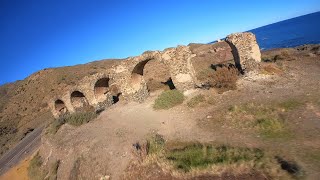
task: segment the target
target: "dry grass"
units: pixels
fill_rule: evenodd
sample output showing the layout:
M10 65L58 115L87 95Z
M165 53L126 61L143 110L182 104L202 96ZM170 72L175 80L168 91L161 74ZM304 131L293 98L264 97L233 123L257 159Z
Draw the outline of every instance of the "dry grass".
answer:
M289 128L287 127L285 119L281 115L281 110L270 106L265 106L265 105L249 103L250 104L245 104L238 106L233 106L229 109L232 121L230 122L229 126L235 126L236 128L240 128L255 129L262 137L267 138L277 138L284 139L291 138L293 135Z
M270 63L266 64L262 65L262 66L261 70L260 70L262 74L273 75L278 74L282 74L283 72L280 68L276 67L278 66L272 63Z
M206 100L205 96L201 94L200 94L198 95L197 95L193 97L187 102L187 106L191 108L193 108L197 106L201 103L205 102Z
M236 88L236 82L238 78L239 73L237 69L232 66L222 65L221 66L217 66L215 70L211 68L205 69L198 73L198 78L202 83L207 84L212 87L215 87L220 92L237 89Z
M305 104L300 101L295 99L289 99L287 100L282 102L277 105L281 108L282 108L286 111L293 110L303 105L303 104Z
M218 67L214 74L213 74L211 83L213 87L217 88L220 91L218 92L222 92L230 90L235 90L236 88L236 84L238 77L239 72L238 71L236 68L228 67Z
M182 92L181 92L177 90L170 90L162 92L159 96L155 101L154 105L153 106L154 109L169 109L177 105L182 104L185 98Z
M188 172L192 169L203 169L207 168L212 165L218 165L222 164L227 165L238 163L240 162L243 163L251 161L260 161L264 156L264 152L258 149L240 148L226 146L222 145L216 147L216 146L200 144L194 144L185 147L181 149L177 149L172 151L167 152L166 158L174 164L175 168Z
M146 83L149 91L151 92L162 89L164 90L168 90L170 89L169 86L165 85L165 84L158 81L152 78L150 78Z

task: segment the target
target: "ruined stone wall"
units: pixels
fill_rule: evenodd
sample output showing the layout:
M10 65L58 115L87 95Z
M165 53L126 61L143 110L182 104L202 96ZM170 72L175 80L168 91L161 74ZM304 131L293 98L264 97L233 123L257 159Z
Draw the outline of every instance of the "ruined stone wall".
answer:
M178 46L177 48L173 48L167 49L162 52L161 56L162 61L169 67L169 71L173 82L175 86L178 90L184 91L195 88L196 79L195 72L191 62L191 58L195 56L191 51L189 47L190 46Z
M147 85L147 79L143 76L144 66L151 60L159 61L160 63L164 63L168 69L169 74L176 89L183 91L189 90L194 88L199 84L199 80L197 79L195 69L191 61L195 57L200 54L191 52L190 46L177 46L179 47L166 49L163 51L148 51L139 56L134 57L130 57L122 61L118 64L106 70L105 73L98 73L84 77L75 87L70 87L67 92L64 92L59 96L54 97L50 100L49 105L54 116L57 117L61 114L55 109L55 102L58 98L64 102L68 112L73 113L75 109L72 104L71 99L71 93L75 91L82 92L89 104L97 109L110 107L113 103L114 92L109 91L111 87L116 88L118 92L122 94L123 98L127 100L133 100L138 102L142 102L148 97L149 93ZM252 33L247 32L243 33L237 33L229 35L226 39L226 41L230 46L234 57L235 63L241 70L249 70L254 68L260 60L261 58L260 50L255 37ZM97 81L103 78L109 78L108 85L103 96L98 97L95 93L95 86Z
M235 60L236 66L240 69L244 71L249 71L255 68L261 60L261 55L259 47L257 43L256 38L254 34L250 32L246 32L242 33L235 33L227 36L226 41L230 46L232 48L232 52Z
M55 101L59 99L63 101L69 113L74 113L76 110L71 101L71 95L74 91L78 91L82 93L85 97L88 102L89 105L94 107L97 109L101 108L101 106L106 107L108 107L112 105L112 97L110 94L106 94L104 97L99 99L95 96L94 89L95 84L99 79L104 78L110 78L107 73L98 73L93 75L84 77L82 80L80 80L77 86L71 86L67 88L68 90L59 96L56 96L51 99L48 104L55 118L58 118L61 114L56 110L55 105Z

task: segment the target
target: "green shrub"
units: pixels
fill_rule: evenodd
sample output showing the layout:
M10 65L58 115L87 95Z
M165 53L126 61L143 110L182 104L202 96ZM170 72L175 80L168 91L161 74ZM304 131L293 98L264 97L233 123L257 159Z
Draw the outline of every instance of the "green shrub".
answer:
M192 98L187 102L187 106L193 108L200 104L201 103L205 101L205 96L201 94L198 95Z
M157 99L156 99L153 107L155 108L153 109L168 109L180 104L182 104L185 98L182 92L181 92L177 90L169 90L161 93Z

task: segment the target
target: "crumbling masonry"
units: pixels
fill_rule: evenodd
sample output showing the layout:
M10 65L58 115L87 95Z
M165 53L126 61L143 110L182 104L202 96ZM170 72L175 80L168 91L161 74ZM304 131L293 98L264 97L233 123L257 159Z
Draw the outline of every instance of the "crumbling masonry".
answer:
M195 71L191 62L191 59L197 55L192 53L189 46L177 46L179 47L166 49L163 51L148 51L139 56L134 57L130 57L120 62L120 64L106 70L105 73L99 73L86 76L80 81L76 87L71 88L63 94L52 98L49 104L53 114L56 118L66 113L71 113L76 112L78 108L85 105L89 105L94 107L97 109L106 108L112 105L114 100L113 97L117 94L122 94L123 98L140 102L144 101L149 94L145 79L144 78L144 66L151 60L155 60L166 65L170 74L173 83L176 88L181 91L189 90L194 88L199 84L195 74ZM231 48L235 63L239 70L244 71L253 70L261 59L259 47L256 41L255 35L246 31L245 33L237 33L227 36L226 41ZM116 93L110 89L117 89Z

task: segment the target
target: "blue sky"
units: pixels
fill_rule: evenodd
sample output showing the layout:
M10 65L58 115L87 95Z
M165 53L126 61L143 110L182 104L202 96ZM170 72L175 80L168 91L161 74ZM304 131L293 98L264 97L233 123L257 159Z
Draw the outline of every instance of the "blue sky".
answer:
M1 60L0 73L0 84L23 79L35 72L44 68L80 64L96 60L111 58L122 58L138 55L147 50L162 50L168 47L173 47L179 44L186 45L191 42L207 43L217 39L222 38L231 33L244 31L286 19L318 11L320 10L320 0L258 0L232 0L217 1L211 0L135 0L28 0L0 0L0 56Z

